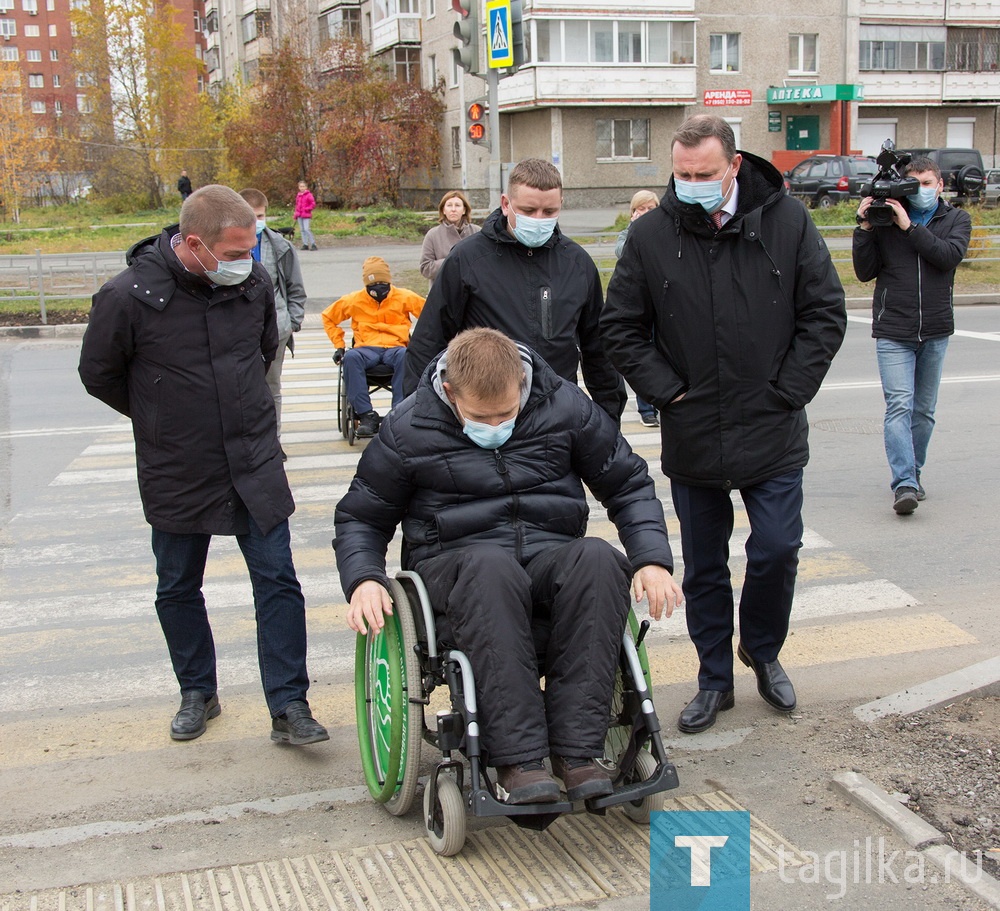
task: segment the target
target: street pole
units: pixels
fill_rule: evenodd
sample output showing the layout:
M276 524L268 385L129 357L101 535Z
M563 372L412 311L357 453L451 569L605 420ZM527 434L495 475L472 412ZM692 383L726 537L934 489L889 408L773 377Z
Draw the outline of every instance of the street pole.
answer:
M488 120L490 155L488 178L490 194L490 210L493 211L500 206L501 182L500 133L500 124L498 94L499 72L498 68L489 68L487 76Z

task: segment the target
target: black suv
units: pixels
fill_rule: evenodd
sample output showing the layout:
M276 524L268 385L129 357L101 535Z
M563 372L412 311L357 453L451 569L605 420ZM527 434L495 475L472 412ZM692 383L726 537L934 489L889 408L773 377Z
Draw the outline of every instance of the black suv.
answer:
M844 200L861 198L861 188L870 182L879 169L875 159L870 157L831 155L813 155L784 173L786 187L790 195L801 199L812 207L826 208Z
M927 157L934 161L941 170L944 187L943 195L954 205L960 206L981 201L985 185L985 173L981 154L977 149L955 148L911 148L896 150L909 153L914 157Z

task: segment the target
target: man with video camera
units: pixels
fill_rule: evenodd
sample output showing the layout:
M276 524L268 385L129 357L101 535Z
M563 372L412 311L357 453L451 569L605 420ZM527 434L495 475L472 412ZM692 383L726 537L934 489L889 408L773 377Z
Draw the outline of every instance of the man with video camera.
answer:
M944 185L939 167L932 159L894 152L887 141L878 159L880 170L872 185L872 194L860 201L853 241L853 267L860 282L876 279L873 302L873 332L885 402L884 443L892 477L893 509L899 515L910 515L926 495L920 478L933 428L936 401L949 337L954 333L953 287L956 268L966 254L971 234L971 216L940 197Z

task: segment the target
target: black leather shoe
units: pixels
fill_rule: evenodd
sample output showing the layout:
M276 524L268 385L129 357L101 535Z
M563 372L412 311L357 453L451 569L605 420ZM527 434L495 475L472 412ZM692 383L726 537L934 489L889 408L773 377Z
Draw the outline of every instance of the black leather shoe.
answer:
M734 691L700 690L697 695L680 714L678 721L678 729L685 733L697 733L707 730L715 723L718 712L728 710L735 706Z
M207 720L217 717L221 713L221 709L217 694L207 698L201 691L193 690L183 692L179 710L172 721L170 729L170 737L175 740L189 740L197 738L205 732Z
M288 743L292 745L303 745L330 740L327 730L313 718L309 706L304 701L292 701L285 708L283 714L272 719L272 725L271 740L277 743Z
M778 661L768 662L757 662L746 652L740 642L737 649L737 654L742 663L753 670L757 678L758 686L758 691L762 698L775 709L782 712L792 712L796 706L796 696L791 682Z

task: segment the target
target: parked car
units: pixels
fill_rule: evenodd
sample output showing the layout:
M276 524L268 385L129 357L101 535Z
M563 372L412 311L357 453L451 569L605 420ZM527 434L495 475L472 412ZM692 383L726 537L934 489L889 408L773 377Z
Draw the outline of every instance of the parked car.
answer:
M856 156L826 155L814 155L804 160L785 173L785 184L789 194L801 199L812 207L826 208L844 200L861 198L861 188L872 180L878 169L875 158Z
M960 206L981 201L985 182L983 161L981 154L977 149L960 148L910 148L897 151L908 152L914 157L923 156L931 158L940 168L944 185L943 196L955 205Z
M985 179L985 186L983 196L983 204L987 207L996 208L1000 203L1000 169L994 169L987 172Z

